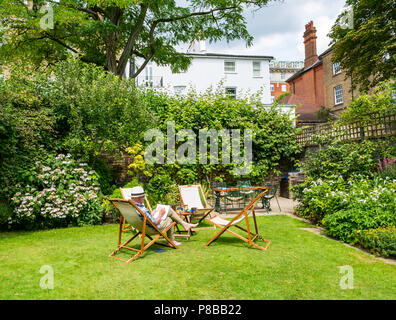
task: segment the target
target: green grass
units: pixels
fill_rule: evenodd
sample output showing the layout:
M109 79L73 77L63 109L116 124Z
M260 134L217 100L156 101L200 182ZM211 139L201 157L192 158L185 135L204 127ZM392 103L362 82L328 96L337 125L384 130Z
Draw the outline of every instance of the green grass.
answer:
M366 254L337 242L300 229L310 225L292 218L282 215L258 217L260 232L273 243L266 252L251 247L227 233L209 247L203 246L214 234L214 230L199 231L190 241L182 240L183 244L176 250L169 248L165 253L157 253L151 250L130 264L109 258L108 254L114 249L117 241L117 225L111 225L61 229L47 231L0 233L0 299L396 299L396 266L387 264ZM42 265L53 266L55 288L51 290L41 290L39 283L42 276L39 271ZM339 266L352 265L354 274L354 289L341 289L339 284L342 276ZM151 248L164 248L156 246Z

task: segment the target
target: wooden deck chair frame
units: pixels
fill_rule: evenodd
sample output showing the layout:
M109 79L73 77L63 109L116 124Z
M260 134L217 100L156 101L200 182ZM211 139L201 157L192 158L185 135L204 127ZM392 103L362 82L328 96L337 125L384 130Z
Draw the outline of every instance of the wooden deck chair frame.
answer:
M129 196L126 191L129 189L133 189L131 188L119 188L121 193L124 200L131 200L130 198L130 194ZM125 220L125 219L122 215L119 217L123 219L122 227L122 231L128 231L131 226L131 225L126 223ZM146 195L144 199L146 207L148 208L151 213L152 211L152 210L149 202L147 197Z
M174 237L183 237L187 238L188 241L190 237L190 233L189 231L181 230L178 225L179 224L176 224L175 233ZM131 188L119 188L124 200L131 200L130 196L127 191L133 189ZM132 226L129 224L125 223L125 219L121 214L120 219L123 219L122 227L122 231L129 231ZM151 212L153 211L147 196L145 196L144 199L145 204L149 211Z
M228 232L233 235L245 242L261 250L265 251L269 246L272 243L259 235L254 207L256 203L262 196L268 192L268 190L265 190L258 195L238 214L230 221L219 218L218 221L222 220L229 223L222 225L216 222L216 216L213 221L209 219L206 219L208 222L221 229L205 246L208 246L219 238L224 232ZM244 238L244 237L228 229L233 226L247 233L248 238ZM251 231L248 219L248 213L250 209L252 214L254 224L255 232ZM268 244L264 247L260 246L254 242L257 238ZM246 229L238 225L244 219L246 224Z
M170 243L173 248L177 249L178 247L167 237L166 233L170 228L174 227L176 223L174 222L169 226L162 231L149 219L145 213L140 210L131 200L117 199L109 198L108 200L119 210L121 215L122 215L121 211L118 204L121 203L128 203L132 206L142 215L143 218L141 230L140 232L136 226L135 228L137 233L131 237L125 242L121 243L122 237L122 233L123 221L124 220L120 219L117 249L110 254L109 257L128 263L132 262L146 251L149 247L155 243L162 237ZM125 260L115 256L122 249L128 249L137 253L129 259ZM133 248L127 246L130 242L139 236L141 234L141 242L140 249ZM155 229L149 235L147 223ZM145 240L147 236L151 241L145 245ZM160 245L168 246L164 244L156 243Z
M197 208L197 216L201 215L202 213L202 218L199 219L198 224L199 224L204 220L208 217L207 216L211 214L214 209L213 207L209 207L207 203L206 198L203 192L202 186L200 185L182 185L178 187L180 199L180 206L185 209L191 209L188 205L183 198L182 193L182 189L185 188L192 188L190 187L198 188L198 192L202 197L202 201L200 196L200 201L203 208ZM209 230L217 228L215 226L213 227L199 227L193 228L188 231L189 236L191 232L198 230ZM195 216L191 216L192 219ZM190 221L187 222L191 222L191 219ZM203 204L202 202L203 199Z

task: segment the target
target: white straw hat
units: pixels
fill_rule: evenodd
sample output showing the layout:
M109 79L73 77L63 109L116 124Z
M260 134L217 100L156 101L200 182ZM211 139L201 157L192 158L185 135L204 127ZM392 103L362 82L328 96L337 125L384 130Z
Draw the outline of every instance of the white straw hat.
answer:
M130 198L131 196L131 198L135 198L139 197L144 196L146 195L144 191L143 187L139 186L138 186L131 188Z

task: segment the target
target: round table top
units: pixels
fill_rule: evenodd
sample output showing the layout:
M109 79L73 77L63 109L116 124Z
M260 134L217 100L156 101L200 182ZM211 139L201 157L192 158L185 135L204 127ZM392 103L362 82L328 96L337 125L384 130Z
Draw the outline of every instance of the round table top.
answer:
M245 191L252 190L267 190L270 188L267 186L247 186L245 187L219 187L213 188L213 191L221 192L222 191L234 191L247 190Z

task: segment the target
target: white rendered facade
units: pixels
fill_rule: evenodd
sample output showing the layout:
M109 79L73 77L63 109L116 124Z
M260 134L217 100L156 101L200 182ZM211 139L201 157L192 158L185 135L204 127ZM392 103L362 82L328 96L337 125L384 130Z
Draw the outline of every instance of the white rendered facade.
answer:
M271 104L270 79L270 71L269 64L273 57L267 56L259 56L216 54L202 52L200 53L187 53L186 55L193 57L192 62L187 71L182 73L173 73L169 67L165 66L159 66L154 63L149 63L136 79L138 85L154 87L160 90L165 90L171 93L185 93L189 88L193 88L199 92L204 92L210 87L216 88L221 82L228 94L237 97L242 94L253 94L261 90L262 92L262 104ZM143 62L137 59L135 64L139 65Z

